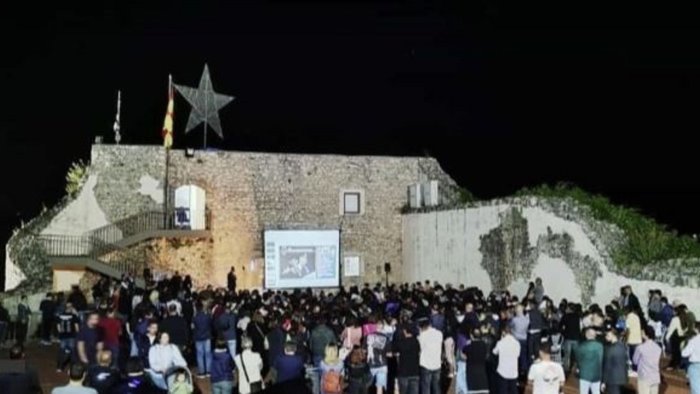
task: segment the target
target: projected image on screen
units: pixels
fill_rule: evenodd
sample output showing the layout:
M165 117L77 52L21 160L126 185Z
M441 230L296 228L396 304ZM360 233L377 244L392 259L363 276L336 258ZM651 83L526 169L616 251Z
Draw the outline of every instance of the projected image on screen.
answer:
M339 232L335 230L302 231L288 230L265 231L265 288L325 287L338 286L339 282Z

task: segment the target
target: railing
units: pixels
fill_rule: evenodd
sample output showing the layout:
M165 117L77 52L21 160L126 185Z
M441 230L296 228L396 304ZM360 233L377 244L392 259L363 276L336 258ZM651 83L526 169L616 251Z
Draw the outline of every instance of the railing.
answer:
M34 238L43 248L48 257L78 257L89 258L95 261L115 270L120 273L131 272L137 274L142 271L145 264L145 260L132 256L129 249L107 244L98 239L88 236L54 235L39 235Z
M35 235L35 240L40 243L47 255L51 257L85 257L115 270L119 273L131 272L137 274L141 272L145 266L145 256L135 256L131 249L117 245L120 240L146 232L164 230L192 230L190 210L184 209L174 209L167 212L159 211L150 211L137 214L79 236L67 235ZM207 209L205 216L204 229L210 230L210 213Z
M144 232L164 230L191 230L191 215L188 209L179 208L166 211L149 211L140 213L115 222L109 225L91 231L88 235L92 237L108 244L114 244L121 240ZM205 216L204 230L210 230L211 215L207 209Z

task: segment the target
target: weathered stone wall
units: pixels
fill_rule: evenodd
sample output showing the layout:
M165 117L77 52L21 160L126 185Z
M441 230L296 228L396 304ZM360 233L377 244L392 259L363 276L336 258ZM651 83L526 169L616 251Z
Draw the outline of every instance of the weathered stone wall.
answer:
M696 311L700 311L700 291L699 274L678 261L662 263L640 269L634 267L618 268L611 259L611 251L624 235L617 227L592 219L586 208L567 200L524 198L510 198L472 204L466 208L407 214L403 221L403 255L405 270L404 280L412 281L433 278L442 282L461 283L486 289L509 289L523 296L528 283L538 277L543 278L547 293L555 299L565 298L605 304L618 294L621 286L630 284L642 300L650 289L660 289L671 299L680 299Z
M401 210L407 203L407 188L410 184L435 179L439 180L447 203L453 203L455 183L432 158L417 158L255 153L243 152L197 151L194 157L187 158L184 151L176 150L170 152L169 183L171 190L181 185L194 184L206 190L207 207L211 215L211 241L195 243L192 247L174 253L165 240L154 241L152 245L161 245L156 258L152 255L147 259L161 268L166 266L195 274L195 281L204 280L222 285L231 266L238 268L240 286L256 287L261 285L260 266L250 262L263 256L262 237L265 228L339 228L341 232L341 249L343 253L360 256L363 275L359 278L343 278L343 283L350 284L384 280L383 266L386 261L392 263L392 276L397 279L401 274ZM139 212L162 209L166 159L164 150L158 146L94 145L89 173L97 180L89 189L99 206L99 211L111 223ZM349 216L340 214L340 191L349 189L362 191L364 212L359 215Z

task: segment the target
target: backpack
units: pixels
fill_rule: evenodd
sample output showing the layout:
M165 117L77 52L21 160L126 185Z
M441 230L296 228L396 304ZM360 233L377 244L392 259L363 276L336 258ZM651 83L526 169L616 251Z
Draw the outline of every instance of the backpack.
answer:
M324 373L322 379L321 385L322 391L327 394L338 394L342 393L341 378L340 372L334 369L331 369Z

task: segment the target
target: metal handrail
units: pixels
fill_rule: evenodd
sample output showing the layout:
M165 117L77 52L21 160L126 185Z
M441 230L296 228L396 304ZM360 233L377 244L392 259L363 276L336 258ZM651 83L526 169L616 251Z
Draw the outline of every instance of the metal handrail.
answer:
M188 230L188 227L178 220L178 215L182 216L183 212L187 217L189 214L189 209L175 208L167 211L148 211L133 215L97 229L91 231L87 234L108 244L115 244L121 240L144 232L164 230ZM209 210L205 210L205 229L209 231L211 222L211 215Z
M83 235L34 235L35 240L39 242L48 256L55 257L88 257L98 262L109 266L122 273L128 272L137 273L141 271L145 265L144 259L135 258L129 254L131 249L116 245L121 240L147 231L172 230L189 230L186 221L178 220L183 218L183 213L188 214L186 210L176 208L168 211L147 211L125 218L114 223L91 231ZM211 216L208 209L205 214L205 229L210 230Z

